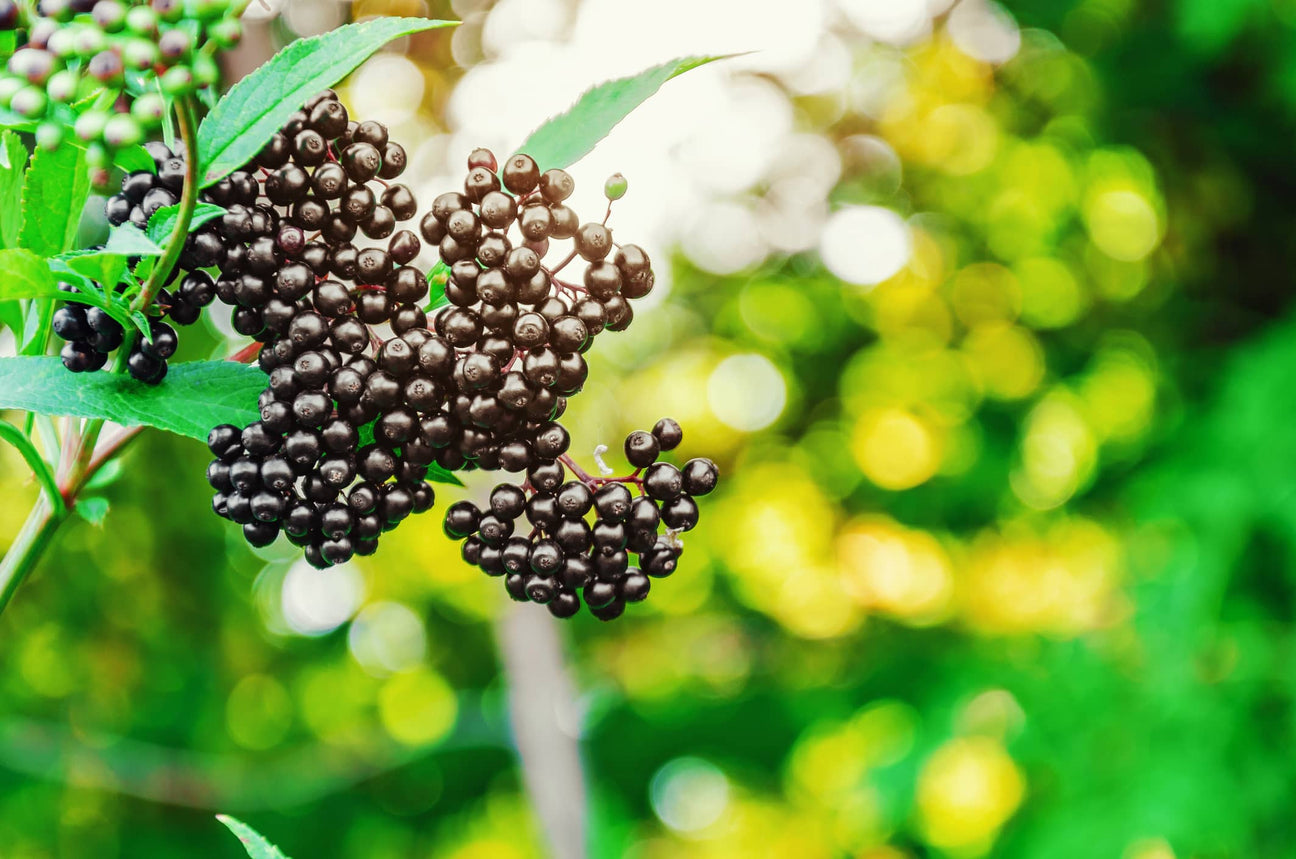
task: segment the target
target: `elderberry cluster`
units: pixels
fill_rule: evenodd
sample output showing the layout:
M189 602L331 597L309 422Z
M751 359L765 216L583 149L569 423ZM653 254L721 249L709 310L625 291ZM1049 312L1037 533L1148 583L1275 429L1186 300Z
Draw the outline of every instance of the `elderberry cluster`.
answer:
M227 252L236 259L243 250L241 241L248 233L241 219L256 210L259 185L247 171L235 171L203 195L201 200L226 206L235 215L208 222L189 234L169 283L172 288L159 291L155 306L144 309L150 320L151 338L133 344L125 365L134 379L156 385L166 376L166 362L175 352L179 342L174 328L164 320L168 317L178 326L194 324L216 295L214 280L203 268L226 265ZM129 223L143 230L157 211L179 203L186 172L184 154L173 152L161 142L151 141L144 146L154 160L155 170L134 171L123 178L120 192L107 199L104 212L111 226ZM55 312L52 330L67 342L61 352L65 367L74 372L96 371L106 365L109 355L125 340L122 326L101 309L70 302ZM256 221L267 230L274 217L272 210L259 211Z
M45 0L33 3L16 0L0 0L0 31L18 32L18 48L0 74L0 106L21 116L42 121L35 132L38 143L46 148L58 147L68 126L87 148L89 165L100 170L109 166L113 150L139 144L149 132L160 127L169 99L217 84L220 74L214 54L239 42L242 32L239 15L246 4L225 0ZM155 82L140 81L142 75L157 75ZM107 91L114 98L93 98Z
M428 426L428 442L439 448L438 463L451 470L463 466L519 472L566 452L566 432L551 422L563 414L568 398L582 389L589 371L583 355L601 331L626 329L634 315L628 300L646 296L655 282L650 261L643 249L631 244L616 246L605 223L580 223L576 213L564 203L575 189L572 177L560 168L542 173L530 155L514 154L498 173L494 154L479 148L470 155L463 193L449 191L437 197L419 225L424 239L436 245L450 275L444 291L449 306L434 319L438 356L448 343L454 364L430 375L444 387L448 409ZM589 263L581 286L562 280L560 272L577 254ZM551 242L574 239L574 250L553 268L544 265Z
M709 459L691 459L681 468L657 460L661 452L674 449L683 438L677 422L662 418L651 432L635 431L626 438L625 453L636 472L625 478L596 478L585 473L567 458L576 479L566 480L567 470L562 461L544 460L529 468L525 484L500 483L493 489L485 512L467 500L449 506L443 525L448 536L463 541L462 557L491 576L503 576L506 590L514 600L545 604L555 617L568 618L578 613L582 600L596 618L610 621L623 613L627 603L643 601L650 591L651 579L672 575L683 549L678 535L698 524L698 508L694 498L714 490L719 471ZM521 535L523 517L532 527L526 536ZM629 554L637 555L634 567Z
M242 525L245 538L254 545L266 545L282 531L318 567L374 552L381 533L434 503L434 491L425 479L435 450L419 436L418 416L440 407L439 390L424 377L410 378L418 361L448 364L454 353L447 345L439 353L419 303L429 293L425 275L409 264L422 248L417 235L394 227L415 214L413 195L404 185L387 183L405 169L405 152L378 122L352 122L334 93L327 91L311 99L267 144L253 164L264 179L252 178L271 205L231 204L220 224L226 238L237 240L226 247L214 293L235 307L234 328L264 343L257 361L269 380L259 402L261 419L242 429L227 425L213 429L208 445L216 458L208 472L215 512ZM357 249L350 241L361 232L370 239L390 238L386 248ZM395 335L384 343L370 327L389 322Z

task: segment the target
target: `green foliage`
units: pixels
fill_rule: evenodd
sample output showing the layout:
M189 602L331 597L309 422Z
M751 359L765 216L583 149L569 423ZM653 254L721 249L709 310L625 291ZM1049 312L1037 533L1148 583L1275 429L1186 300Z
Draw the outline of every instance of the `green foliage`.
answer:
M173 364L164 382L152 387L122 375L103 373L69 375L57 357L0 358L0 409L19 409L53 415L67 415L110 420L128 426L140 425L156 427L203 441L213 426L228 422L242 427L257 419L256 400L265 385L265 378L258 368L227 361L204 361Z
M27 151L19 136L11 131L0 132L0 246L7 248L16 247L22 223L22 189L27 158Z
M63 508L64 500L57 486L57 482L49 464L45 461L27 436L14 426L4 421L0 421L0 439L14 447L22 456L40 483L53 509L58 510Z
M102 525L109 511L110 505L107 499L100 496L80 497L76 502L75 511L81 518L93 525L98 526Z
M40 257L30 251L23 249L0 250L0 302L4 302L53 296L58 294L57 284L50 272L48 264Z
M308 98L338 82L389 41L398 37L441 27L452 26L457 22L412 18L381 18L341 27L321 35L294 41L230 89L202 124L199 134L200 175L202 188L211 185L255 156L265 143Z
M248 825L231 816L223 815L217 815L217 819L232 831L239 839L250 859L289 859L281 851Z
M81 215L90 190L84 150L68 146L54 151L38 150L33 156L25 178L22 194L23 222L20 237L20 245L42 256L54 256L72 248Z
M633 76L612 80L591 88L567 111L552 118L533 131L518 150L532 156L543 170L570 166L592 150L615 126L671 79L690 70L731 55L680 58L654 67Z
M179 204L159 208L149 220L147 228L147 237L157 244L164 244L174 229L179 212ZM222 207L208 203L197 203L188 230L192 233L208 222L225 214L226 210Z

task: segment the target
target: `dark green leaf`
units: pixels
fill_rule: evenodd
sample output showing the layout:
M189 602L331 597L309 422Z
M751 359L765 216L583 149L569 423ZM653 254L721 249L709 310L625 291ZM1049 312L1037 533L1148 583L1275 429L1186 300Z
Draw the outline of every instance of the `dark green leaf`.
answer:
M96 496L76 499L75 512L92 525L101 526L109 510L109 503L106 498Z
M28 153L18 134L11 131L3 131L0 135L0 247L11 248L17 247L22 221L22 186Z
M694 68L731 55L681 58L646 70L637 75L606 82L590 89L567 111L549 120L533 131L518 151L528 154L536 160L542 169L565 168L582 158L623 119L658 90L668 80Z
M149 220L147 230L148 238L160 245L165 243L174 229L179 210L179 204L158 209ZM191 233L209 221L225 214L226 210L219 206L207 203L199 203L196 207L189 228Z
M338 82L386 43L398 37L439 27L452 26L455 22L415 18L379 18L367 22L343 26L324 34L292 42L274 57L233 86L201 124L198 139L201 186L207 187L247 162L258 153L265 143L308 98Z
M0 301L5 301L53 296L58 293L57 285L45 260L30 251L22 249L0 250Z
M54 256L72 247L80 217L90 190L84 150L71 146L64 146L54 151L38 150L33 154L22 191L23 224L20 235L20 245L42 256Z
M173 364L164 382L153 387L133 380L123 375L106 373L69 374L57 357L0 358L0 409L12 408L47 414L107 419L122 424L151 426L203 440L213 426L224 423L245 426L258 418L257 399L266 384L266 377L258 368L227 361L204 361Z
M217 819L239 838L250 859L288 859L282 852L249 826L228 815L217 815Z
M429 466L426 478L429 482L449 484L459 486L464 486L463 482L453 473L447 470L438 464L434 463Z

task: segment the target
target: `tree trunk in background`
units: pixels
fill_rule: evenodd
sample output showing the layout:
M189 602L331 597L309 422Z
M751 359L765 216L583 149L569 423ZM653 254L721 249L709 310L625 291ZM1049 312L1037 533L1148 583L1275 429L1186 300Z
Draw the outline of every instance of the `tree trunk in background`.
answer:
M509 695L510 719L519 754L525 786L545 832L552 855L558 859L586 859L586 788L578 743L580 720L575 687L567 671L557 621L536 606L511 606L496 623Z

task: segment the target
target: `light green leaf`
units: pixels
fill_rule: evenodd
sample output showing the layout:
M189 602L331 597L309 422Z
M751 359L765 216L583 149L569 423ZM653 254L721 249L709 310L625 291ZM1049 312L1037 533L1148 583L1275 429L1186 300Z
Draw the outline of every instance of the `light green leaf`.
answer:
M30 251L23 249L0 250L0 301L37 298L58 295L57 284L45 260Z
M16 248L22 223L22 186L28 153L18 134L7 130L0 133L0 247Z
M179 211L179 204L159 208L149 220L147 230L148 237L154 242L160 245L165 243L174 229ZM227 211L222 207L207 203L200 203L196 206L188 231L194 232L207 222L224 215Z
M25 179L22 194L23 222L19 244L41 256L54 256L71 248L90 188L84 150L73 146L64 146L54 151L38 150L33 154Z
M56 357L0 357L0 409L12 408L47 414L107 419L128 426L141 425L155 427L198 439L205 439L211 428L226 422L242 427L258 419L257 399L266 384L266 377L258 368L227 361L203 361L172 364L165 381L153 387L133 380L123 374L97 373L71 374Z
M318 36L295 40L264 64L233 86L200 125L198 141L201 187L207 187L252 159L280 127L312 96L338 82L389 41L398 37L435 28L453 26L456 22L414 18L379 18L365 22L344 26Z
M732 55L679 58L646 70L634 76L608 81L589 90L567 111L549 120L533 131L518 151L529 155L536 160L542 170L568 167L590 152L616 125L672 78L703 65Z
M448 299L445 293L445 287L448 282L449 268L444 261L439 260L427 276L430 289L429 302L424 309L427 314L448 304Z
M74 508L75 512L92 525L101 526L109 510L109 501L101 496L78 498Z
M288 859L281 851L248 825L228 815L216 815L217 819L239 838L250 859Z
M134 172L145 171L156 174L156 164L152 157L141 144L117 151L114 156L114 164L127 172Z

